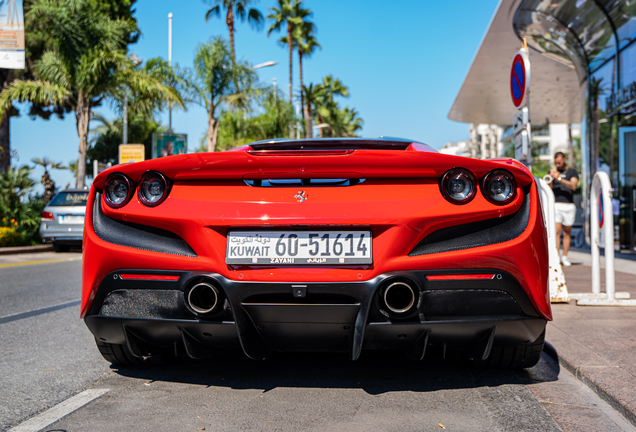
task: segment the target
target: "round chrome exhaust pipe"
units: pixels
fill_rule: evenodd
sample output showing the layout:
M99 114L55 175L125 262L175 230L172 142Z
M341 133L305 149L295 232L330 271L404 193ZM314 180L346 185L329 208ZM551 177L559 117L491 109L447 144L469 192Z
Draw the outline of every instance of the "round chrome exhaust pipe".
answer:
M195 312L199 314L207 314L212 312L217 306L219 302L220 296L217 288L210 284L205 282L200 282L192 287L187 293L186 302L189 307Z
M412 286L405 282L394 282L385 288L383 295L383 299L386 306L391 312L398 314L409 312L416 302L416 293Z

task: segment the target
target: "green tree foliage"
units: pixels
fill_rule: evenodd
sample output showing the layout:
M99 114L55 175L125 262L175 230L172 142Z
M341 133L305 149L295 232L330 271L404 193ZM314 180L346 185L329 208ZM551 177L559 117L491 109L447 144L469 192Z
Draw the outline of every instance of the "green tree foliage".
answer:
M29 31L25 31L25 48L26 68L22 70L12 70L8 69L0 71L0 88L7 86L16 78L24 80L35 80L34 65L46 52L54 49L57 43L55 34L51 32L47 22L39 17L29 13L36 0L24 0L25 28ZM106 14L115 20L125 20L130 22L132 27L136 28L136 21L133 15L134 11L133 6L136 0L91 0L92 6ZM20 112L11 106L5 113L0 124L0 172L5 171L10 164L11 153L10 144L10 130L9 117L18 116ZM30 108L29 115L33 120L36 116L48 120L54 114L61 118L66 114L72 111L71 105L51 105L32 102ZM135 30L123 42L122 49L129 43L135 43L140 33Z
M116 164L118 160L119 145L123 142L123 123L122 119L117 119L109 121L99 114L92 115L92 121L98 123L98 126L90 130L91 137L89 141L89 147L87 153L87 158L89 163L93 160L97 160L101 163L109 163ZM167 132L167 128L163 126L152 117L142 114L138 114L129 118L128 127L128 143L144 144L145 148L145 159L151 159L152 134ZM92 170L92 166L88 169Z
M305 106L304 110L306 122L305 129L305 135L308 139L313 137L313 115L314 111L324 100L325 89L322 85L310 83L308 86L303 86L301 90L304 98Z
M49 22L34 14L29 13L33 5L39 2L36 0L24 0L25 26L28 30L25 34L26 50L25 48L26 69L17 73L17 78L25 80L36 80L35 69L35 63L48 51L54 50L58 42L55 33L51 31ZM122 38L121 48L124 53L128 44L136 43L140 35L136 20L133 15L135 11L134 6L137 0L91 0L89 5L99 12L107 15L113 20L123 20L128 22L131 30L129 34ZM71 105L44 105L32 102L30 108L29 115L32 119L38 117L48 120L51 115L56 115L60 119L73 110Z
M321 47L314 35L315 29L315 25L306 18L305 21L295 29L293 39L298 52L299 60L299 70L300 86L301 90L300 95L301 106L303 110L303 117L305 121L306 137L312 137L312 126L310 118L308 120L309 113L304 101L304 94L303 90L304 86L303 81L303 59L311 56L315 50Z
M79 155L76 187L83 188L85 183L87 140L91 110L100 104L104 98L112 98L115 91L125 86L148 99L171 99L183 104L176 89L163 85L160 80L136 68L122 49L131 34L137 30L132 22L124 20L113 20L110 16L94 6L90 0L62 0L55 2L44 0L35 0L29 12L30 17L38 17L55 38L54 48L43 55L34 65L35 81L16 80L0 94L0 114L4 114L15 100L33 102L45 105L70 106L75 114L79 141Z
M11 166L6 172L0 174L0 226L11 228L20 235L12 238L24 244L37 244L40 240L38 231L41 213L45 205L44 201L40 198L36 197L29 197L29 194L36 183L29 177L32 173L32 169L26 165L17 169Z
M284 26L287 31L287 42L289 53L289 104L293 103L292 99L293 95L292 92L293 84L292 61L294 45L293 44L293 34L296 27L302 25L305 19L311 15L311 11L302 7L302 2L298 0L277 0L277 6L270 8L270 14L266 17L270 20L271 25L268 31L268 36L274 31L279 32Z
M194 72L196 81L197 97L195 101L206 109L208 113L208 128L206 138L207 150L211 152L216 150L219 125L218 111L223 103L232 109L239 109L246 110L250 108L255 93L254 88L257 78L256 74L247 62L233 62L227 43L220 37L216 37L205 43L199 44L195 56Z
M248 23L254 28L258 30L262 29L264 22L264 18L262 14L258 9L249 7L253 3L257 1L249 0L213 0L214 6L207 11L205 18L206 24L212 16L220 17L222 9L226 12L226 24L228 28L231 52L232 58L234 62L236 61L234 37L235 27L235 23L237 19L243 22L247 19ZM213 2L208 0L208 4Z
M338 78L329 75L323 78L322 83L317 85L311 84L303 88L303 92L307 105L306 110L312 112L310 119L317 118L319 124L328 126L320 128L320 137L353 137L357 136L357 132L362 129L363 121L355 109L348 107L341 108L334 98L335 96L344 97L349 97L349 92L348 87L343 84Z
M259 96L257 100L258 108L256 114L248 116L246 112L237 110L226 110L222 112L219 122L218 140L216 150L223 151L252 142L286 136L289 129L297 120L294 115L293 107L281 97L281 92L275 93L273 87L259 90ZM201 152L208 151L204 140L196 151Z
M61 163L56 162L46 157L43 158L33 158L31 161L37 166L42 166L44 169L44 174L41 179L41 182L44 187L44 193L42 198L47 204L52 198L56 188L55 183L50 176L48 169L68 169Z

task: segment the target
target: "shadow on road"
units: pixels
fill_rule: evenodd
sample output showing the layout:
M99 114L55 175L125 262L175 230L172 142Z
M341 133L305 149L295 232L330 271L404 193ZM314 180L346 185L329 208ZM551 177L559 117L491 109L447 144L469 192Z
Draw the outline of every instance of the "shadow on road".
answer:
M126 377L154 381L176 382L196 385L226 387L234 389L259 389L266 391L281 387L308 388L358 388L375 395L394 391L428 392L444 389L454 389L484 387L494 387L509 384L525 384L556 381L559 373L559 363L543 359L533 368L522 370L477 369L470 367L459 353L449 352L444 360L441 351L431 348L422 362L414 362L406 359L401 352L389 351L364 351L358 361L349 361L346 354L320 353L278 353L263 361L250 360L239 350L222 352L215 357L205 360L188 360L183 363L171 366L142 368L138 367L111 367L115 372ZM557 355L553 348L550 356Z

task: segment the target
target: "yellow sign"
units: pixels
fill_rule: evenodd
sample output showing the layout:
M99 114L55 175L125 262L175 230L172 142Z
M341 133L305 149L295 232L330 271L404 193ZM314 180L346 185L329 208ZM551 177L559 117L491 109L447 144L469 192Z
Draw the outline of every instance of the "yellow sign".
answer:
M119 147L119 163L122 164L138 162L145 160L145 146L142 144L120 144Z

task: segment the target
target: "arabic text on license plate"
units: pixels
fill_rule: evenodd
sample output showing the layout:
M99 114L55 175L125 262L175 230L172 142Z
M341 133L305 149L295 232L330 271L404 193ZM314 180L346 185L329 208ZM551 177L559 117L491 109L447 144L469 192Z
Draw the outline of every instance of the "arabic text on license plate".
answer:
M269 265L311 265L320 264L325 265L372 264L372 244L370 231L235 231L228 233L226 263L230 264Z

